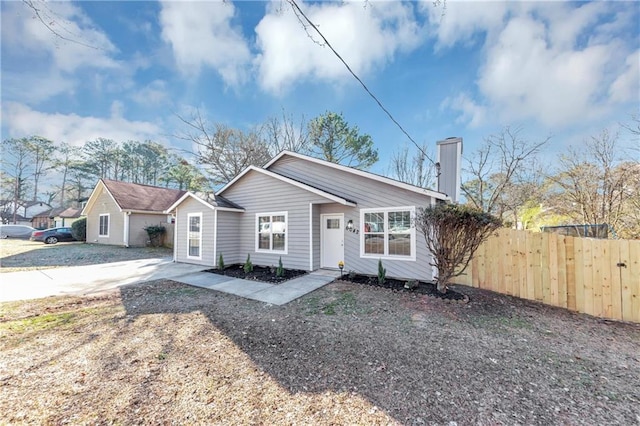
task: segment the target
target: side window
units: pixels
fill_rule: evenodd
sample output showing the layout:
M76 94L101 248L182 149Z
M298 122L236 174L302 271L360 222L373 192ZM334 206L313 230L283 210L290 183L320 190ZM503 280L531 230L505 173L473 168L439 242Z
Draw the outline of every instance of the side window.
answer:
M110 215L108 214L100 214L99 219L99 231L98 235L101 237L108 237L109 235L109 223Z
M190 213L188 216L187 248L188 246L187 257L190 258L201 259L202 226L202 213Z

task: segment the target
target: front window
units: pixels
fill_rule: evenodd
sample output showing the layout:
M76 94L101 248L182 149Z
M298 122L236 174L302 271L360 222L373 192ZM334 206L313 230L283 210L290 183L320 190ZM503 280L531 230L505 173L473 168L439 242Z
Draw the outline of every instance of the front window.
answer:
M287 212L279 212L277 213L261 213L256 215L256 251L263 251L287 253Z
M201 251L202 229L201 223L202 221L202 216L199 212L194 214L188 214L188 257L191 258L201 259Z
M101 237L108 237L109 235L109 214L100 214L99 219L99 234L97 234Z
M391 258L403 260L415 260L415 228L410 225L415 212L415 207L402 207L398 208L361 209L361 220L363 232L361 234L361 257L384 258Z

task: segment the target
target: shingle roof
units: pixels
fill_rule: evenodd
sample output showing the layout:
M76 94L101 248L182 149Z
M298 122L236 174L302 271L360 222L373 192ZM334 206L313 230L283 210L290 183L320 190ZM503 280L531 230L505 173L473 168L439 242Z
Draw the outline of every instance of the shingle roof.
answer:
M76 208L71 208L71 207L66 209L59 213L58 214L59 217L64 218L77 218L81 216L81 211L83 210Z
M103 183L119 205L121 209L126 210L153 211L163 212L182 196L186 191L125 182L102 179Z

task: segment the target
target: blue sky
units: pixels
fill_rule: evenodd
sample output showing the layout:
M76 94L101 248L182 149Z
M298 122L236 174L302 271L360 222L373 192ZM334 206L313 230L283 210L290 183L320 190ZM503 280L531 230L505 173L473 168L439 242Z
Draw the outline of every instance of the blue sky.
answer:
M392 152L410 143L328 49L311 40L285 1L267 2L198 1L166 2L125 1L33 2L59 33L97 49L62 40L53 35L21 1L2 1L2 138L38 135L78 145L101 136L119 141L151 139L175 148L189 148L173 136L183 128L174 114L185 114L197 107L210 120L246 130L283 111L310 119L326 111L342 112L347 121L372 137L380 153L380 161L371 170L385 174ZM545 154L551 159L570 144L576 145L605 128L614 128L640 111L640 2L458 2L446 0L446 9L431 2L297 2L309 17L415 140L435 147L435 141L451 136L463 136L465 155L470 156L484 138L506 125L522 127L524 136L534 141L553 136ZM639 143L625 133L624 143Z

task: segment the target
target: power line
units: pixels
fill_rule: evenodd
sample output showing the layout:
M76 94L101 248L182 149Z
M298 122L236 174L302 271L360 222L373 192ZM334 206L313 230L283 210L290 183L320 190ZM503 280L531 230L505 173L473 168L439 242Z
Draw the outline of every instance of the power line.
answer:
M293 8L299 20L300 16L315 30L322 39L324 43L335 55L343 64L349 72L360 84L369 95L387 115L392 121L407 137L425 157L434 165L437 165L422 148L403 127L394 117L370 89L366 85L351 68L348 64L334 48L328 40L299 7L295 0L286 0ZM303 21L302 23L306 30L306 25Z

